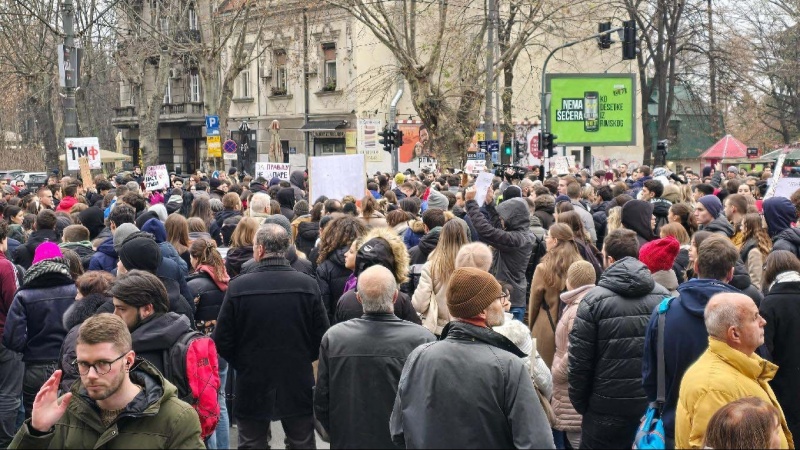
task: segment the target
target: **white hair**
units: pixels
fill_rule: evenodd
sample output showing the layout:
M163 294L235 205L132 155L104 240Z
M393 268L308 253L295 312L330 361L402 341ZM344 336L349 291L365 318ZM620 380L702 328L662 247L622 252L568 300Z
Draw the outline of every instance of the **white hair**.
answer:
M394 296L397 289L397 285L394 275L386 267L377 265L368 268L361 273L358 278L358 292L363 308L364 313L394 313ZM363 283L362 280L367 281Z
M739 327L741 323L739 312L739 307L736 302L723 298L725 296L729 296L729 293L721 293L712 297L709 301L704 312L704 321L708 334L719 339L726 339L728 329L732 326Z
M249 205L250 211L252 215L253 212L258 213L263 213L268 211L270 207L271 198L267 193L259 192L254 194L250 200Z

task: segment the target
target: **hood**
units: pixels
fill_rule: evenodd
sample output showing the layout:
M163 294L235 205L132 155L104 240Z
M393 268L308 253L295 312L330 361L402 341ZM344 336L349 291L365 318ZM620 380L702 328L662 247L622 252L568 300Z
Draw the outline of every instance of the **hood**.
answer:
M282 188L278 193L276 197L278 202L282 208L287 208L293 210L295 202L295 193L293 189L289 188Z
M791 243L796 246L800 247L800 228L787 228L773 237L773 242L780 240L785 240Z
M727 219L724 214L720 214L720 215L707 225L701 228L702 230L712 232L718 233L722 233L729 237L733 236L733 227Z
M173 312L169 312L165 314L153 317L143 322L131 333L132 337L134 350L139 354L147 352L151 352L170 348L182 335L191 330L189 320L185 315L181 315Z
M649 269L637 259L630 257L626 257L613 264L604 271L600 278L598 285L608 289L623 297L632 298L636 298L644 296L652 292L655 284Z
M663 199L656 199L651 202L653 206L653 214L657 217L662 217L666 218L672 205L670 202Z
M594 283L577 288L573 290L564 292L560 294L561 301L563 301L566 305L570 305L578 303L582 300L589 291L595 287Z
M364 237L362 242L367 242L372 239L376 238L380 238L386 241L389 245L392 251L394 258L394 273L396 281L400 283L407 281L407 276L409 268L410 260L409 254L401 237L393 230L387 227L378 227L369 231Z
M247 246L245 247L240 247L232 248L228 251L226 255L226 259L231 265L235 267L239 267L243 264L248 260L253 258L253 246Z
M441 231L441 227L435 227L426 234L421 237L418 246L420 251L422 251L425 255L429 255L436 247L438 243Z
M80 324L90 317L96 314L99 307L112 299L100 294L90 294L74 302L64 314L62 321L66 330L70 330L75 326Z
M719 293L740 293L742 292L730 285L717 280L707 279L693 279L683 283L677 288L681 301L682 307L690 314L699 318L703 318L705 308L710 298Z
M604 201L594 206L593 206L591 210L592 215L593 214L599 212L603 212L607 213L608 209L612 206L613 201Z
M646 240L650 241L656 238L653 234L651 227L651 217L653 214L653 204L639 200L631 200L623 205L622 216L622 223L625 228L635 231L640 236Z
M654 281L670 291L675 291L679 285L676 273L672 268L668 270L664 270L653 273L653 277Z
M681 201L680 196L680 192L672 191L670 192L665 192L662 196L663 199L670 202L674 204L679 202Z
M68 262L63 258L49 258L34 264L25 272L20 290L25 289L48 288L59 286L74 285L74 281L71 276Z
M104 222L103 212L100 208L92 206L79 213L79 217L80 223L88 229L90 234L90 240L94 240L105 227Z
M302 170L296 170L291 173L290 178L290 184L298 188L303 189L305 178L305 172Z
M345 266L345 253L349 250L349 246L344 246L334 251L328 255L327 259L340 266L344 268Z
M299 222L297 228L298 238L300 238L311 241L316 239L319 235L319 222L313 222L310 221L306 222Z
M160 203L159 203L152 205L149 209L149 211L152 211L156 213L158 217L159 221L164 222L167 220L168 214L167 210L164 204Z
M764 216L768 225L768 232L771 237L780 233L791 226L792 223L797 221L797 214L796 209L789 199L781 197L773 197L763 202L763 208Z
M751 286L752 282L749 272L747 268L740 258L735 264L733 277L729 283L732 286L738 289L743 291Z
M504 201L496 207L497 212L504 222L505 230L510 231L527 230L530 225L530 217L527 203L521 198L517 197Z
M73 206L77 203L77 199L69 196L64 196L61 200L56 210L61 211L69 212L72 206Z
M534 205L535 211L543 211L548 213L552 215L554 213L555 205L555 198L551 195L541 195L536 197L534 201Z
M167 238L166 230L163 224L158 218L148 220L141 229L141 231L151 233L154 237L156 242L159 243L165 242Z
M158 214L154 211L145 211L138 216L135 221L135 226L141 230L142 228L149 220L154 219L158 220Z
M102 253L114 259L118 259L118 255L114 247L113 241L113 237L106 239L97 249L97 252Z

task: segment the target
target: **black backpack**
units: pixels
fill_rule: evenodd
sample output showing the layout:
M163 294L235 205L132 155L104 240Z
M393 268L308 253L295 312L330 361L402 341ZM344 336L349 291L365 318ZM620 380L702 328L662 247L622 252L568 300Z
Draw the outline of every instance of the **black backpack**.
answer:
M526 291L526 298L530 298L531 281L536 267L540 262L546 253L546 246L543 240L531 232L534 239L534 248L531 254L526 271L527 288Z

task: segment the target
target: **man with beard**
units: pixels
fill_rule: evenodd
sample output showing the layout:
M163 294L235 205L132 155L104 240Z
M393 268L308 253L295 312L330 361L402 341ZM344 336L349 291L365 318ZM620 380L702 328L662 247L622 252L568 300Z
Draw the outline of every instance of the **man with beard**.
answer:
M531 378L521 359L525 355L508 339L490 328L504 324L503 291L499 283L486 271L472 267L455 269L447 289L447 305L453 320L444 328L439 341L419 346L409 355L403 368L390 422L390 432L396 446L408 448L555 448L550 426L536 395Z
M132 347L131 336L123 320L110 314L100 314L86 320L81 326L77 340L75 365L81 376L80 382L74 383L70 392L58 398L57 394L62 371L57 371L45 382L36 398L31 418L25 421L9 448L95 448L99 447L126 448L205 448L200 436L200 424L197 415L191 407L178 398L176 388L146 361L137 360Z

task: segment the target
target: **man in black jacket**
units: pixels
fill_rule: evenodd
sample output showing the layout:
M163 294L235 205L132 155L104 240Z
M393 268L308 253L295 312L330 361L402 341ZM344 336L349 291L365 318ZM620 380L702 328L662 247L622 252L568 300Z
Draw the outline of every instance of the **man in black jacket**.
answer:
M55 232L56 220L55 214L52 210L44 209L37 214L34 226L35 231L30 236L25 244L18 247L13 257L13 262L21 266L27 270L32 264L36 248L43 242L49 241L58 244L58 238Z
M360 318L350 320L332 327L324 336L321 342L317 384L314 397L315 416L330 435L332 448L394 448L387 425L397 391L400 375L408 356L417 346L436 341L435 336L424 327L399 319L394 313L394 304L399 294L394 275L384 266L372 266L363 271L359 277L358 301L363 305L364 315ZM353 379L364 381L353 383Z
M589 291L579 305L575 321L569 336L569 396L576 411L583 415L581 439L581 448L622 448L631 445L642 415L647 407L647 400L642 385L642 358L644 337L651 313L663 299L669 297L669 290L655 283L647 267L637 259L639 246L635 232L625 229L613 230L606 238L603 251L605 270L596 287Z
M313 395L314 378L312 364L318 357L322 337L330 326L316 280L294 270L285 257L290 245L290 236L283 227L275 224L265 224L258 230L253 254L259 264L248 273L239 275L229 285L213 337L219 353L237 373L235 392L237 403L234 413L238 423L240 448L267 448L269 440L269 425L271 421L281 420L289 444L294 448L314 448Z
M504 324L505 317L501 301L504 297L500 284L488 273L479 268L457 268L450 279L447 291L447 306L454 320L444 327L440 341L421 345L409 355L402 372L389 425L393 442L400 448L554 448L551 429L534 389L531 377L521 358L525 356L510 340L490 328Z

